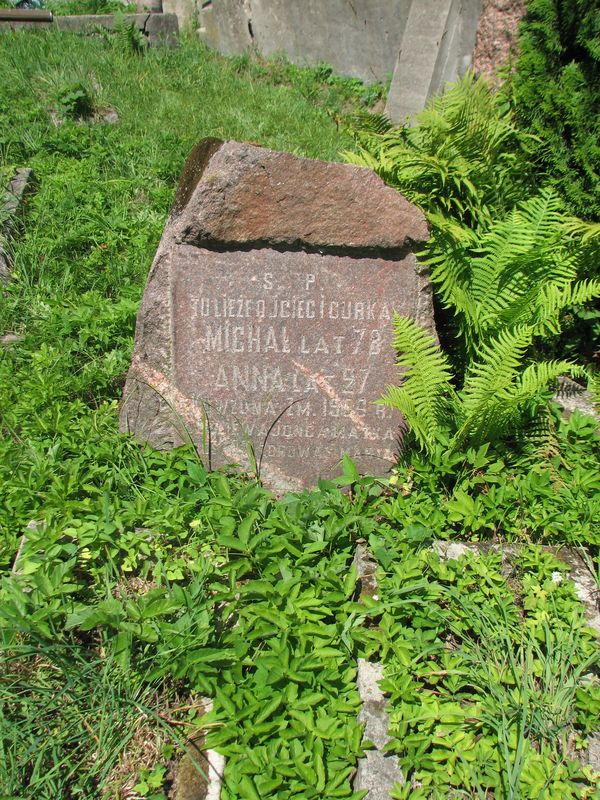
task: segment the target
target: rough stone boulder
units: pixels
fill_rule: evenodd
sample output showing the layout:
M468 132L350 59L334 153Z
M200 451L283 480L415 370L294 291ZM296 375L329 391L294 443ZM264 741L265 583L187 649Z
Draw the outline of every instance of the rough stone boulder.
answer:
M414 256L429 236L423 214L369 170L349 165L313 161L251 145L207 139L197 145L186 162L171 213L148 278L137 322L134 354L122 402L121 428L162 449L192 439L209 467L235 462L260 471L265 483L279 490L302 488L334 473L343 454L348 453L363 471L384 474L395 459L401 420L392 410L374 403L387 384L398 382L391 342L393 311L410 316L434 331L429 284Z

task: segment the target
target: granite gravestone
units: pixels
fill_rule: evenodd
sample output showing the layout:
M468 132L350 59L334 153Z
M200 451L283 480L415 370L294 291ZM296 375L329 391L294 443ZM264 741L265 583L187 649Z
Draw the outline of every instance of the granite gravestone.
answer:
M234 462L249 467L260 460L263 482L278 490L297 490L336 473L342 454L348 454L362 471L383 475L395 460L402 418L391 409L374 403L388 384L399 381L392 346L393 311L415 318L423 327L434 330L429 283L419 269L414 255L427 239L427 226L421 212L366 168L303 159L248 144L203 139L186 162L171 214L151 269L137 321L135 348L122 403L121 428L161 449L175 446L191 438L210 467Z

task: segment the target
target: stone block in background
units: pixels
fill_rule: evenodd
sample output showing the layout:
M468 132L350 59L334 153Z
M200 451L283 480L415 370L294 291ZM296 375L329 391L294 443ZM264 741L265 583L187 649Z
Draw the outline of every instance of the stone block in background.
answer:
M444 90L448 82L453 82L465 74L471 62L471 57L474 50L478 23L483 4L482 0L415 0L412 4L399 46L399 51L384 113L394 122L403 123L423 109L430 98Z
M373 404L388 384L399 381L392 344L392 312L411 316L427 329L435 329L428 281L418 268L414 254L428 238L423 214L366 168L303 159L247 144L205 139L196 146L185 167L170 216L151 270L137 321L135 349L122 403L121 428L160 448L174 447L191 437L210 467L235 462L252 469L262 456L261 475L266 484L278 490L298 490L336 473L342 454L349 454L364 473L384 474L395 460L401 420L393 410Z

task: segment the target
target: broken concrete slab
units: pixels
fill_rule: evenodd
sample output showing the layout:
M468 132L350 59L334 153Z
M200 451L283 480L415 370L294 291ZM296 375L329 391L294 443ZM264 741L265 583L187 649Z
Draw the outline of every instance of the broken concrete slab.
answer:
M393 69L398 43L402 37L408 16L410 4L407 0L354 0L350 3L346 0L305 0L301 3L291 3L287 0L251 0L251 22L254 44L263 55L269 57L284 51L292 63L303 65L328 64L337 73L358 78L366 82L385 81Z
M126 24L133 24L147 38L149 45L175 46L178 40L179 28L176 14L149 13L125 14L123 18ZM118 18L114 15L70 15L54 17L54 25L62 31L86 34L95 34L99 29L113 30Z
M202 8L200 18L199 38L208 46L216 49L224 55L231 56L242 54L250 49L253 44L253 28L251 20L251 13L248 0L219 0L206 7Z
M287 0L214 0L200 11L198 36L208 45L227 55L243 54L253 48L267 57L283 53L295 64L314 66L325 63L331 66L336 73L356 77L367 83L377 81L386 82L393 72L386 113L393 121L404 122L407 117L422 110L431 95L444 89L446 83L463 76L471 62L483 0L389 0L385 4L378 0L306 0L302 3L291 3Z
M360 598L368 597L372 599L377 599L377 587L376 574L378 566L367 546L362 541L357 542L353 563L358 577L360 589Z
M10 239L14 237L17 227L17 221L25 202L27 195L33 191L35 180L33 170L29 168L21 168L16 171L6 188L3 202L0 208L0 284L8 284L11 279L11 258L7 246Z
M438 84L442 65L441 47L449 35L448 26L450 18L455 19L458 0L424 0L412 3L406 27L401 42L385 109L385 113L393 122L406 122L409 117L422 110L425 102L435 90Z
M359 722L364 724L364 738L373 743L374 748L366 751L364 758L359 759L353 787L355 791L366 790L365 800L389 800L391 791L396 784L404 784L405 780L397 756L385 753L383 748L392 739L388 733L389 725L389 717L386 710L386 698L379 686L384 677L384 669L382 664L358 658L358 674L357 683L362 705L359 715Z
M390 720L387 711L386 697L379 686L384 677L383 664L358 658L357 686L361 702L361 709L358 721L364 725L363 739L373 743L374 748L366 751L364 758L359 759L353 787L356 791L366 791L365 800L389 800L391 790L397 783L404 784L405 780L397 756L385 753L384 748L391 738L388 733ZM353 560L360 589L360 599L367 597L377 601L377 588L376 573L378 566L367 546L364 542L358 542Z

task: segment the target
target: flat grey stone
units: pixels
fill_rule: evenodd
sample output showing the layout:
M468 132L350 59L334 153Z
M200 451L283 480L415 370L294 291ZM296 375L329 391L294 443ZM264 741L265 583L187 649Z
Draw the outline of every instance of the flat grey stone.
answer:
M561 376L558 381L558 390L552 399L561 406L567 417L577 410L582 414L592 417L600 422L600 414L597 413L593 398L591 393L573 380L565 376Z
M600 732L592 734L588 737L587 760L588 764L592 767L595 772L600 772Z
M366 751L365 758L359 760L354 783L354 791L367 790L366 800L389 800L391 790L397 783L404 784L405 780L396 755L382 753L383 748L391 738L388 733L389 725L389 717L386 710L386 699L379 685L384 676L383 665L358 658L358 672L357 683L362 705L358 721L365 724L364 738L372 742L376 749Z
M18 343L24 339L24 337L17 334L12 333L10 334L6 334L0 337L0 345L4 347L10 347Z

